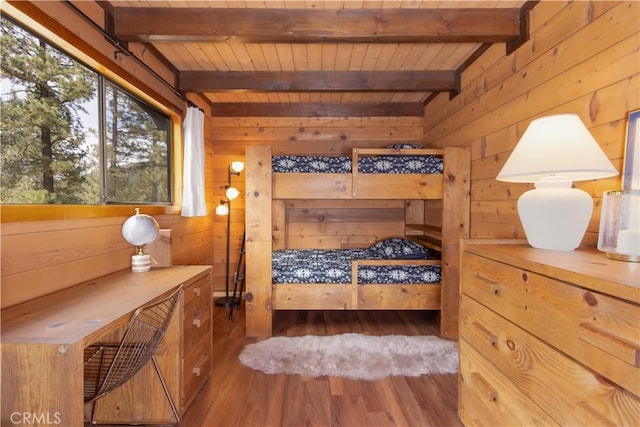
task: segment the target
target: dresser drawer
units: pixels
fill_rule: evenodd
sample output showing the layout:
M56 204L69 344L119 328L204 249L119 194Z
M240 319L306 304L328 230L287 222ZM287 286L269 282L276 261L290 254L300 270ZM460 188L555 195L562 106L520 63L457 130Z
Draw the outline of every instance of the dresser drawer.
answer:
M183 325L184 331L184 355L188 354L198 342L206 336L211 335L211 320L212 300L210 288L203 288L200 296L190 301L184 308L184 321Z
M465 252L461 277L462 292L514 323L523 327L533 335L557 348L635 394L640 396L640 339L638 326L640 322L640 306L571 284Z
M459 415L465 426L553 426L560 425L534 403L528 396L524 396L515 384L486 359L465 340L461 339L459 343L460 355L459 378Z
M460 368L464 394L470 392L487 406L496 408L496 414L514 416L518 412L520 420L507 420L519 425L551 425L557 423L564 425L601 425L634 426L640 425L640 400L636 396L597 374L471 298L463 295L460 308L461 357ZM544 414L550 416L555 422L545 419ZM505 425L505 420L499 420L499 424Z
M197 392L208 378L211 372L211 340L207 337L196 344L196 347L190 353L185 355L183 362L183 373L184 371L182 404L184 408L188 407Z

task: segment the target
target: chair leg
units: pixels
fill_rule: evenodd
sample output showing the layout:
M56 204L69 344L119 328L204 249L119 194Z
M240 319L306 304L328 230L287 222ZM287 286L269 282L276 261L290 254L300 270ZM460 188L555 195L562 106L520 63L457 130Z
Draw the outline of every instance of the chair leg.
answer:
M159 367L156 359L154 354L151 359L152 361L161 383L174 415L176 421L176 425L180 420L180 417L176 407L170 394Z
M90 420L91 424L96 425L95 416L96 399L91 402L91 415Z

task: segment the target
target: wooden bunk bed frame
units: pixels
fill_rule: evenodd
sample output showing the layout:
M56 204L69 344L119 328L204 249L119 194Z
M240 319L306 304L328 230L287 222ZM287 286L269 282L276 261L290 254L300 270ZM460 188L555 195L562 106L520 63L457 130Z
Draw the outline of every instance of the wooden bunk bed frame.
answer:
M272 151L270 146L252 146L246 148L246 198L245 202L246 252L246 336L263 337L272 335L273 310L290 309L319 309L440 310L440 333L443 338L458 339L458 316L460 239L469 237L470 154L467 147L452 147L441 149L352 149L354 174L313 174L312 180L309 173L272 173ZM372 261L354 261L352 283L343 285L331 284L272 284L272 251L280 248L286 239L273 237L283 234L285 229L285 201L293 199L368 199L391 200L441 200L442 212L442 227L423 224L406 224L407 232L412 238L421 240L424 245L441 253L441 283L426 285L359 285L355 274L358 264L416 264L416 260ZM358 157L365 155L386 155L391 154L418 155L442 155L444 160L443 174L374 174L357 172ZM424 260L417 263L434 263Z

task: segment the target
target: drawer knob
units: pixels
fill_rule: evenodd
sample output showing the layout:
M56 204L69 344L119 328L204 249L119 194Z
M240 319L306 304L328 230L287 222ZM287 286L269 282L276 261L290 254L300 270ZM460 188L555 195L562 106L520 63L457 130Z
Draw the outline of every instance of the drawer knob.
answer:
M473 322L473 325L485 335L486 335L488 344L495 347L495 346L497 342L497 336L489 331L486 327L481 324L477 322Z
M481 280L489 284L489 292L495 295L498 295L500 290L500 284L496 282L492 279L482 274L476 274L476 277Z
M197 376L199 376L204 372L203 367L207 362L208 358L208 354L204 354L199 360L197 363L197 367L196 365L192 370L192 373Z
M579 338L583 341L598 348L603 351L611 355L636 368L640 368L640 345L596 325L588 323L584 323L580 325L578 332Z
M204 310L201 312L193 319L192 324L198 328L200 328L205 322L209 317L209 312L208 310Z
M246 301L251 302L253 300L253 296L251 292L247 292L249 293L246 293L245 297Z
M200 296L201 294L201 288L197 287L195 287L194 289L193 287L193 292L196 296Z
M471 377L473 382L476 386L479 391L486 397L488 401L493 402L497 400L498 395L496 390L489 384L487 380L485 380L483 376L476 372L472 372Z

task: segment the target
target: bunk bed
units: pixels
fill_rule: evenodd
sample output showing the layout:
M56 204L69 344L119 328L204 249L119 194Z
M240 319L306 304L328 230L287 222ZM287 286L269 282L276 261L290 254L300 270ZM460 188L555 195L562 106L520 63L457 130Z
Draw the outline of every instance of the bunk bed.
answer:
M298 156L289 157L273 156L269 146L251 146L246 151L246 269L246 336L271 336L273 310L307 309L440 310L440 336L457 339L458 319L459 240L468 237L469 195L469 149L459 147L436 149L401 148L371 149L354 148L350 156L321 156L316 159L303 159L321 172L307 170L297 164ZM436 201L441 217L437 225L423 220L413 223L407 215L406 236L386 236L376 245L413 242L424 248L424 256L383 257L370 255L376 246L330 252L307 249L308 264L323 264L329 259L346 258L352 272L341 284L331 280L286 280L276 284L283 275L276 261L292 254L283 246L286 239L278 238L284 231L286 201L292 199L346 199ZM404 274L394 284L377 279L367 282L362 278L375 269L418 269L427 280L406 280ZM408 169L399 170L395 160L411 163ZM337 169L330 171L331 164L337 165Z

